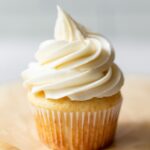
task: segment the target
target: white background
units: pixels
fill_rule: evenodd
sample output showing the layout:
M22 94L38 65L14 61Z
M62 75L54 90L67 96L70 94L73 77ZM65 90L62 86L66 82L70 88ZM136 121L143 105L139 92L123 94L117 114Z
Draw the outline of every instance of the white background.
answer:
M64 8L77 20L81 23L85 25L93 31L98 32L103 34L111 40L116 50L116 61L122 69L126 74L150 74L150 0L0 0L0 83L8 82L19 79L21 71L24 70L29 62L34 60L34 54L38 48L40 42L48 39L53 38L53 32L56 16L56 4L60 5Z

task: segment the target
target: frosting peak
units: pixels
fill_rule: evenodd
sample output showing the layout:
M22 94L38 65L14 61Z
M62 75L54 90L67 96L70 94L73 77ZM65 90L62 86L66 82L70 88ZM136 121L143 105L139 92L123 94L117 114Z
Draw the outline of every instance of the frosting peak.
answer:
M69 41L82 40L87 36L86 32L82 26L77 23L77 22L73 20L71 16L68 14L62 9L58 6L57 5L58 14L57 21L56 19L55 31L54 36L56 40L62 40Z
M119 92L123 84L123 76L121 71L118 66L114 62L114 52L113 48L109 42L103 37L97 34L91 33L84 27L72 19L70 15L69 15L58 6L58 17L56 22L55 31L55 39L42 42L36 55L37 62L30 64L29 68L23 73L23 77L25 80L24 85L34 94L40 92L44 92L45 98L50 99L54 99L56 100L67 96L72 100L77 101L81 101L88 100L94 97L100 98L105 97L111 96Z

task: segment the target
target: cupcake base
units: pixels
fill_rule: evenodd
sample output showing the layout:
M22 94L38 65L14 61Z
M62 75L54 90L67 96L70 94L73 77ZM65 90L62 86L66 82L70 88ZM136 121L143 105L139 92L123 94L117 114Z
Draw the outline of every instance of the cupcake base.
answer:
M54 107L45 108L40 105L35 105L32 100L32 108L39 136L42 142L44 143L52 149L55 150L96 150L104 148L112 142L114 138L119 113L121 104L121 95L120 94L113 96L111 99L112 103L109 102L107 106L106 103L103 107L99 106L100 107L99 111L98 109L85 110L85 108L81 109L79 109L80 111L59 110L54 109ZM94 107L95 105L93 101L93 106L91 105L90 107ZM73 102L71 103L75 103L77 102ZM102 100L101 103L103 103Z

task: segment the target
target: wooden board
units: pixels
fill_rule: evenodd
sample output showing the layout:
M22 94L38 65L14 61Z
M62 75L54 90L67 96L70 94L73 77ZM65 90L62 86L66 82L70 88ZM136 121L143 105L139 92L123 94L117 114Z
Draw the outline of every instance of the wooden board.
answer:
M116 140L112 146L107 149L110 150L150 150L150 78L146 76L127 76L126 79L125 85L122 91L123 91L124 102L120 116L118 128L116 136ZM0 150L47 150L47 148L39 141L34 125L33 119L31 114L26 96L26 92L25 91L20 83L13 83L8 85L4 85L0 87Z

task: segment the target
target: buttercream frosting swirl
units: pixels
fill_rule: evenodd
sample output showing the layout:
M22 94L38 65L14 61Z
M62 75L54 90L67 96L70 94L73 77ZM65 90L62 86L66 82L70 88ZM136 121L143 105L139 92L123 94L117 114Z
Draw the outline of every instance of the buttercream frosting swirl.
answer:
M38 51L36 55L37 62L30 64L28 69L23 72L24 84L33 93L44 92L45 98L50 99L56 100L67 96L72 100L82 101L91 99L91 98L95 97L99 98L111 96L115 94L120 91L120 89L123 84L123 76L121 71L118 66L114 62L114 52L113 48L110 43L103 36L90 32L84 27L78 23L68 14L59 7L58 8L58 17L56 23L54 37L56 38L53 40L48 40L42 43L41 44Z

